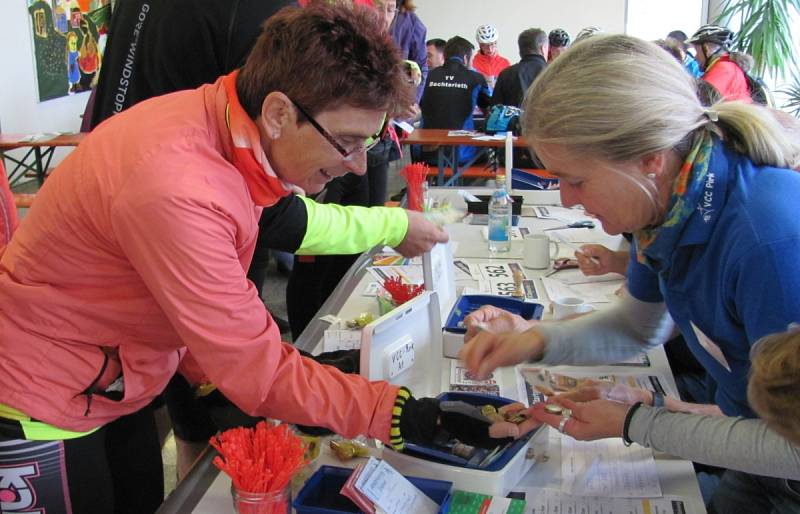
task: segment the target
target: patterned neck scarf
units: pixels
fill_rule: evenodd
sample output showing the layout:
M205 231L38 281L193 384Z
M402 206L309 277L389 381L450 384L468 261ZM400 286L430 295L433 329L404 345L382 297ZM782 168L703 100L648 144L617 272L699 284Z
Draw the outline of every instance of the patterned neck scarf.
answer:
M277 176L269 163L262 147L258 128L240 104L236 90L236 78L238 74L237 70L223 78L223 84L228 100L226 111L226 121L229 131L232 153L233 164L244 178L251 196L256 205L266 207L273 205L281 198L288 195L294 188L284 182Z
M695 135L692 146L673 184L673 189L669 204L669 209L662 223L654 227L646 227L634 233L638 261L657 271L663 268L681 235L685 223L695 210L701 197L709 167L710 157L713 147L713 138L710 130L701 130Z

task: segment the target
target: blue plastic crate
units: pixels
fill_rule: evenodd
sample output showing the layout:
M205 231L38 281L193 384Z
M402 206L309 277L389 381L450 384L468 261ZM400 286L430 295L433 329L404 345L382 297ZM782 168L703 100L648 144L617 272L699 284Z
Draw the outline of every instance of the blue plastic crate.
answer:
M456 303L451 311L444 328L446 331L454 333L467 333L463 323L464 318L472 312L484 305L491 305L505 310L518 315L527 320L540 319L543 312L543 308L542 304L524 302L515 298L492 295L462 295Z
M323 465L310 477L298 494L293 504L296 514L337 514L358 513L362 512L346 497L339 493L354 469ZM413 477L406 477L414 485L440 506L444 504L453 486L453 482Z
M559 179L544 177L515 168L512 168L512 189L519 190L555 190L559 189Z

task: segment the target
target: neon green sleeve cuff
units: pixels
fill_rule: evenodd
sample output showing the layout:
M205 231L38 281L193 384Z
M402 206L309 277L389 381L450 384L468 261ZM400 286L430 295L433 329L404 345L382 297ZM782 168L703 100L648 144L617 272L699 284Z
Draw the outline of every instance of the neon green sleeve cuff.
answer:
M307 227L302 243L295 253L299 255L328 255L361 253L381 244L394 247L400 244L405 237L408 227L408 218L404 209L393 207L377 207L343 206L336 204L320 204L308 198L301 196L307 210Z

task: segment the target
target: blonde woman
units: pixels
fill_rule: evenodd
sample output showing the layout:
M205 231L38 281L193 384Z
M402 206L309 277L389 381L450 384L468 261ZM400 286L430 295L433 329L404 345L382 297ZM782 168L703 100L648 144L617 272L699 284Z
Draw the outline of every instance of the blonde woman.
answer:
M551 364L597 364L613 362L663 343L671 335L673 319L696 357L716 383L715 406L691 406L692 411L720 412L728 416L757 417L747 401L747 379L751 367L750 350L757 339L782 330L800 314L800 222L797 218L796 198L800 195L800 174L790 170L800 164L800 146L767 109L735 102L722 102L705 108L697 98L696 84L675 59L653 44L632 37L596 35L577 44L550 65L528 91L523 122L527 140L549 171L561 178L561 202L567 206L580 204L599 219L607 233L633 232L634 242L628 272L628 290L612 308L566 322L530 325L510 315L488 308L473 313L466 323L473 328L479 321L490 328L474 335L462 352L463 361L480 377L498 367L531 360ZM718 512L798 512L800 498L781 481L728 470L712 502ZM578 414L557 424L564 433L578 435ZM629 440L647 444L648 432L628 431ZM631 415L631 427L648 411L639 407ZM691 443L693 433L684 433L680 442ZM603 436L622 435L617 430ZM722 442L726 432L715 435Z

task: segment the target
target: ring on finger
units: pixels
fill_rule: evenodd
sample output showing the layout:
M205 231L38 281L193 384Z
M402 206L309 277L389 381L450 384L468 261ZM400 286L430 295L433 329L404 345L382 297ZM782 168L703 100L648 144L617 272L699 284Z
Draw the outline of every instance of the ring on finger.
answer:
M570 417L563 417L560 422L558 427L558 431L563 434L564 434L565 427L567 422L569 421Z
M573 412L572 411L571 409L567 408L563 408L561 414L563 417L568 418L572 417Z

